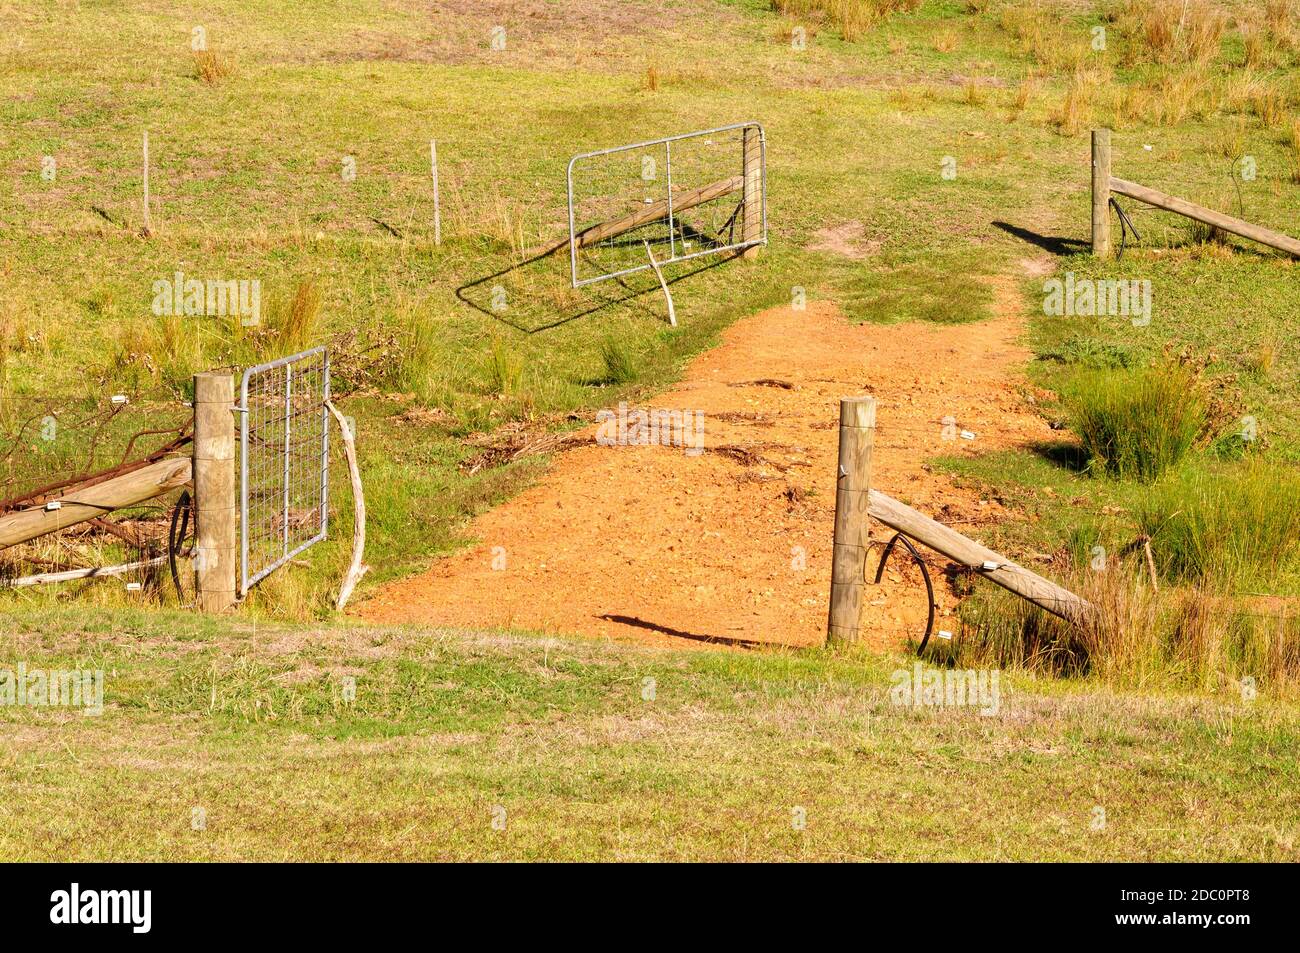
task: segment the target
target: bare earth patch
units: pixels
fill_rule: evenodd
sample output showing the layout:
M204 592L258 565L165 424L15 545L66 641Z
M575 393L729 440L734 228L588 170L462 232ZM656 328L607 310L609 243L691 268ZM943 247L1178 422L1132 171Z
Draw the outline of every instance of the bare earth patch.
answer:
M852 220L836 226L830 226L819 229L813 235L814 241L807 246L808 250L825 252L856 260L864 259L878 252L882 245L881 241L875 239L865 240L865 227L861 221Z
M723 344L692 362L681 385L651 401L651 407L705 412L705 452L692 457L676 446L598 446L591 427L582 445L558 457L541 483L474 522L478 546L442 560L427 573L388 585L354 612L372 621L477 627L504 627L647 641L655 644L814 645L823 641L832 533L838 398L868 392L879 399L873 485L970 534L1007 516L1000 506L929 471L923 461L938 454L986 452L1050 438L1050 428L1019 396L1027 353L1017 341L1023 327L1016 277L995 281L1000 313L994 320L960 325L849 325L831 302L812 303L804 312L778 307L739 322L725 332ZM919 587L891 577L868 592L865 623L878 647L895 646L924 627L925 598ZM949 415L976 439L944 440L943 419ZM939 577L937 596L945 615L956 602ZM877 525L872 539L882 542L890 533Z

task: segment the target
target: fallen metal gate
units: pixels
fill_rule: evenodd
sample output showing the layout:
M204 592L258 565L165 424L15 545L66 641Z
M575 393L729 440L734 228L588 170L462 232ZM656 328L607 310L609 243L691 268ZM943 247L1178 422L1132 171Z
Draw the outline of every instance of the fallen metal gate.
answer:
M766 142L763 128L758 122L746 122L575 155L568 163L567 182L571 283L574 288L712 254L739 251L767 243L766 188ZM592 224L619 219L645 222L589 243ZM661 246L662 255L656 256L649 246Z
M245 369L240 387L240 595L312 545L326 538L328 513L329 357L324 346Z

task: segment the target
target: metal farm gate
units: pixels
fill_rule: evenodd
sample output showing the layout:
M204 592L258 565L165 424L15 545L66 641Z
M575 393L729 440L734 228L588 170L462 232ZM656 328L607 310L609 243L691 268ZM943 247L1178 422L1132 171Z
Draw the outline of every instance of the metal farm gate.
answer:
M585 153L570 159L566 175L571 283L575 288L709 255L747 250L767 243L766 176L766 140L763 127L757 122L746 122Z
M328 514L329 361L327 350L324 346L249 368L243 372L239 396L240 432L240 596L245 596L254 585L312 545L326 538Z

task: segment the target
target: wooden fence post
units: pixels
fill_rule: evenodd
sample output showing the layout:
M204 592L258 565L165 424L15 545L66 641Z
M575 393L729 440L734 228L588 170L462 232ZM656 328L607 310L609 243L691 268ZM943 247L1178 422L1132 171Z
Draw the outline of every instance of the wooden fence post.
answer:
M441 245L441 223L438 166L436 141L430 139L430 156L434 207L433 211L434 219L434 239L435 245Z
M149 134L147 128L143 133L142 155L143 165L142 181L143 203L143 230L146 236L152 236L152 229L150 203L149 170L150 163L149 148Z
M196 522L196 587L198 607L201 611L215 613L228 611L235 606L237 553L236 532L234 387L232 375L220 372L206 372L195 376L193 467Z
M856 642L859 637L859 625L865 581L866 544L869 516L870 474L877 401L871 396L841 399L836 499L829 613L827 632L828 642Z
M1111 233L1109 208L1111 175L1110 129L1093 129L1091 138L1092 158L1091 165L1092 211L1091 234L1093 255L1108 259L1111 254Z
M761 240L763 232L763 147L760 130L750 125L743 130L743 206L742 242ZM742 257L746 259L757 258L761 246L755 245L743 251Z

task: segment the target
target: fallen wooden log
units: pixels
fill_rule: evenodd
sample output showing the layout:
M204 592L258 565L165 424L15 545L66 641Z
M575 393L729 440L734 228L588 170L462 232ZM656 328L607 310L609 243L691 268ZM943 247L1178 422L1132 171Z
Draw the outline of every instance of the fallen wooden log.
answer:
M77 489L40 507L0 514L0 549L30 540L121 508L137 504L188 484L191 480L192 463L188 456L164 459L89 487Z
M590 246L640 227L668 216L669 206L668 199L647 204L626 216L586 228L573 237L578 248ZM672 206L673 214L743 190L745 177L738 175L694 189L685 191L673 196ZM551 254L569 246L569 235L528 250L523 257L528 260Z
M1096 612L1092 604L1054 583L1018 565L999 554L873 488L869 497L869 516L938 552L1045 610L1074 623L1082 622Z
M1109 181L1109 187L1112 192L1140 201L1157 208L1179 214L1288 253L1300 258L1300 240L1272 230L1204 207L1139 184L1112 176Z

